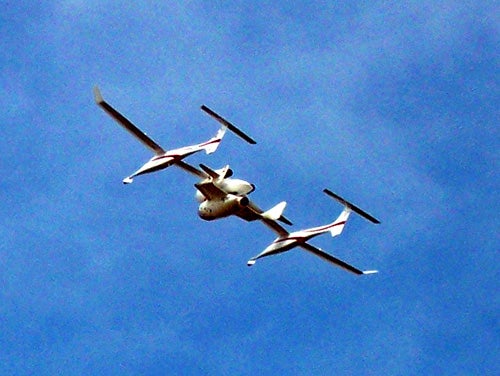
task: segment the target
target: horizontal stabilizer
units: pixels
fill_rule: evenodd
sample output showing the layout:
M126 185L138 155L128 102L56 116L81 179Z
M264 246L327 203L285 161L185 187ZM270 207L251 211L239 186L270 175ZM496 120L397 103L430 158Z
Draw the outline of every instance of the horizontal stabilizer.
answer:
M325 193L329 196L335 199L344 206L348 208L359 215L375 224L379 224L381 222L380 221L361 209L338 195L327 189L324 189L323 192Z
M247 142L251 144L256 144L256 141L225 119L206 106L202 104L201 109L211 116L220 123L225 126L231 131Z

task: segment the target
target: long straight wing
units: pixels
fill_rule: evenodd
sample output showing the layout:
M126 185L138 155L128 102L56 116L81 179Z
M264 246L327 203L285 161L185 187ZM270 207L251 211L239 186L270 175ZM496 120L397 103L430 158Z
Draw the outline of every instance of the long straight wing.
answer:
M206 106L202 104L201 109L211 116L216 120L225 126L231 131L246 141L251 144L256 144L256 141L254 140L246 134L231 123L215 112Z
M368 271L363 271L327 253L322 250L311 245L307 243L301 243L300 246L304 249L318 256L327 261L348 271L358 275L369 274L373 274L378 272L374 270Z
M189 164L181 160L176 160L173 164L184 170L202 179L204 179L208 178L208 175L204 172Z
M155 154L161 154L166 151L154 141L137 127L130 121L114 108L104 100L99 89L96 85L94 88L94 95L96 103L106 112L128 131L133 135L147 147L151 149Z
M247 205L240 208L235 214L237 216L242 219L246 221L253 221L262 219L262 217L263 211L258 207L251 201L249 200Z
M278 234L280 236L286 236L290 233L287 230L278 223L276 221L265 218L262 218L262 222L272 230Z

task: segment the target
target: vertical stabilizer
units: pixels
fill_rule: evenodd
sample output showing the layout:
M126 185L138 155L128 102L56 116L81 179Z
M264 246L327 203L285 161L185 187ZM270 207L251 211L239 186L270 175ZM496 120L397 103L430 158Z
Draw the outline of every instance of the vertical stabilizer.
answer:
M280 219L282 215L287 203L283 201L276 205L272 208L263 213L262 212L262 217L272 220L276 220Z
M341 234L344 228L349 216L351 212L350 208L345 207L344 209L336 220L332 223L332 227L329 230L331 234L332 238Z
M204 148L206 154L210 154L216 151L225 134L227 130L226 126L222 125L215 136L211 139L205 143Z

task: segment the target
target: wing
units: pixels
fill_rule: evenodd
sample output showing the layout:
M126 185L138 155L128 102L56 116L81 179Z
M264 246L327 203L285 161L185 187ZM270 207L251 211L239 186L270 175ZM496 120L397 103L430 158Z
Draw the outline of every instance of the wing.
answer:
M261 218L261 221L268 227L273 231L277 233L280 236L287 236L289 233L285 228L280 225L280 224L273 220L265 218Z
M128 131L133 135L147 147L151 149L155 154L161 154L166 151L154 141L137 127L130 121L120 113L104 100L99 89L96 85L94 88L94 95L96 103L106 112Z
M374 270L368 271L363 271L327 253L322 250L311 245L307 243L301 243L300 247L320 257L325 260L338 266L348 271L358 275L369 274L378 273Z
M232 176L232 171L229 167L229 165L226 165L225 167L218 171L216 171L209 167L203 164L199 164L200 168L207 174L205 175L212 177L213 179L217 179L224 178Z
M206 179L205 181L198 183L195 184L195 187L209 200L224 198L228 194L219 188L214 184L212 179Z
M204 179L208 178L208 175L202 171L197 169L197 168L181 160L177 160L173 162L175 165L184 170L202 179Z

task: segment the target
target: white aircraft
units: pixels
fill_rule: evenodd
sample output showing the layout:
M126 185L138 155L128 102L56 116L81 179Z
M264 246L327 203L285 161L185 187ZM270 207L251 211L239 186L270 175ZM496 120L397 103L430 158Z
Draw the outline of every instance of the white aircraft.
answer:
M351 203L327 189L324 189L324 192L338 201L344 206L344 209L336 220L327 225L303 230L290 233L276 222L266 219L262 221L279 235L262 253L250 259L247 263L248 267L254 265L257 259L268 256L288 251L296 247L300 247L322 258L327 261L355 274L360 275L377 273L379 271L373 270L363 271L339 259L306 242L310 239L326 232L330 232L332 237L339 235L342 231L351 212L355 212L370 221L376 224L380 223L377 219L367 213Z
M287 218L282 215L287 203L284 200L272 208L264 212L246 196L255 189L255 186L243 180L230 178L232 172L228 166L219 170L213 170L202 164L199 165L206 174L206 178L195 185L197 189L196 198L200 203L198 213L201 218L208 221L235 215L247 221L262 220L279 220L289 225L293 224Z
M181 161L186 157L203 150L208 154L214 153L228 129L252 145L255 141L235 126L207 107L202 104L201 109L207 113L220 123L221 127L215 136L205 142L195 145L188 146L166 151L125 117L104 100L97 85L94 89L94 95L96 103L122 126L133 135L147 147L153 151L155 155L139 169L131 175L122 180L124 184L132 183L134 177L140 175L164 169L172 165L176 165L184 169L189 172L204 178L204 175L199 175L199 170L193 168Z

